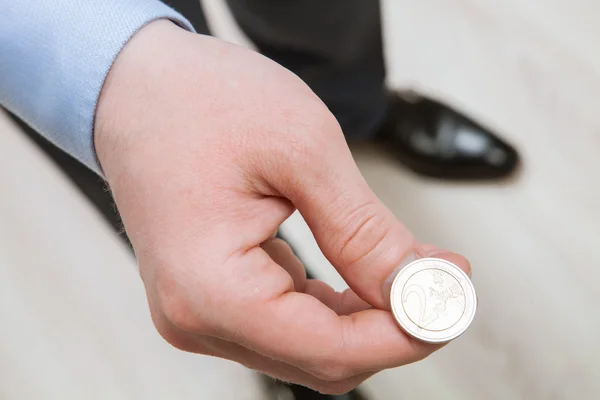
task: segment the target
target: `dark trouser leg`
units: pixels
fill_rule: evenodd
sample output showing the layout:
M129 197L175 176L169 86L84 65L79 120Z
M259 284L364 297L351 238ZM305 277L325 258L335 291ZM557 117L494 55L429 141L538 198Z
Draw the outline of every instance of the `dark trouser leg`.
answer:
M289 69L303 79L327 105L339 121L348 140L361 140L369 138L384 119L390 98L385 86L385 68L383 54L380 9L379 0L228 0L231 9L240 26L255 44L261 53Z
M518 155L512 147L478 124L445 105L430 99L412 102L391 94L386 88L379 0L228 0L229 5L240 26L263 54L291 70L303 79L327 105L339 121L348 141L376 139L402 163L421 175L450 179L488 179L505 177L515 170L518 163ZM474 150L473 142L486 144ZM466 141L464 131L471 132Z

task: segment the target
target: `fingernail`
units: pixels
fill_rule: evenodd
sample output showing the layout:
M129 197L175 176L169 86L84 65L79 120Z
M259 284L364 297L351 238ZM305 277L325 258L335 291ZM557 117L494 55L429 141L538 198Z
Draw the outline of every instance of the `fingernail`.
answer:
M461 255L447 250L441 249L432 249L426 252L426 257L439 258L444 259L451 262L456 265L464 263L465 258ZM472 269L469 264L469 268L467 274L471 278L472 276Z
M450 253L452 253L448 250L439 248L435 247L437 248L429 248L421 249L422 253L425 257L436 257L443 254Z

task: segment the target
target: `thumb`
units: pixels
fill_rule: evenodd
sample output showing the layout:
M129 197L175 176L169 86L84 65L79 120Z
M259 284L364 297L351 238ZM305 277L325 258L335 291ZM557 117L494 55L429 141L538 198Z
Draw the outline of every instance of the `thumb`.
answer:
M277 190L290 200L298 209L310 227L321 250L356 294L376 308L388 309L389 285L385 283L410 261L431 254L431 249L423 250L413 235L374 194L362 176L355 163L338 126L338 134L329 134L327 141L323 141L317 146L308 146L300 165L287 165L278 171L287 171L287 178L278 180L279 186ZM468 271L468 263L461 255L442 253L437 258L446 258ZM292 159L286 159L284 163L294 163Z

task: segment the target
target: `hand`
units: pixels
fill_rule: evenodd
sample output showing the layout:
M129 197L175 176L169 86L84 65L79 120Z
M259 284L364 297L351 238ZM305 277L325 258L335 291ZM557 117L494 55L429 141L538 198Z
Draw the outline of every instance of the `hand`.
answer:
M103 87L95 123L95 140L98 156L136 252L154 323L161 335L174 346L187 351L231 359L285 381L295 382L329 394L348 391L376 372L420 360L438 348L411 339L399 329L388 309L389 278L407 257L436 253L468 270L468 263L459 255L422 247L371 191L355 165L337 121L309 88L292 73L254 52L208 37L188 33L167 21L157 21L140 30L117 58ZM352 288L339 294L319 280L307 280L303 266L285 243L273 237L278 227L297 208L303 214L323 252Z

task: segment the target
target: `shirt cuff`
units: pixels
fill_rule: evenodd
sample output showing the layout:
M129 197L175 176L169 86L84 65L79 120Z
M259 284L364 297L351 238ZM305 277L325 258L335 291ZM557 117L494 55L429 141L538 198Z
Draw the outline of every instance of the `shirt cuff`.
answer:
M73 156L100 175L102 172L96 156L93 140L93 130L95 111L102 86L110 68L120 51L136 32L149 23L159 19L170 19L186 30L194 31L192 25L178 13L158 0L60 0L43 0L33 1L21 0L10 3L8 10L0 19L0 37L11 37L7 40L0 39L0 47L3 53L0 59L0 103L29 124L48 139Z

